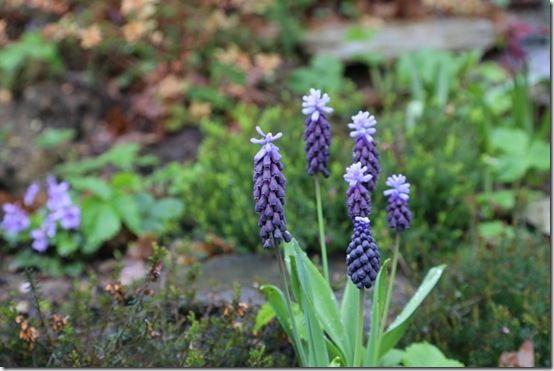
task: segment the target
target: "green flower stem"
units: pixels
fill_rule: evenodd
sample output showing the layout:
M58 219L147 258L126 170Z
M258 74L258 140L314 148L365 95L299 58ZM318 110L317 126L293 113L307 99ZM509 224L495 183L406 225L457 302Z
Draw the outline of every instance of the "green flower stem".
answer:
M387 320L388 316L388 312L392 296L394 285L395 278L399 255L400 233L396 232L395 242L393 256L391 271L387 288L384 305L382 317L381 322L381 327L379 333L379 341L377 345L377 357L379 356L380 350L381 341L384 334Z
M276 253L280 274L281 278L281 282L285 293L287 310L289 315L292 326L292 330L293 334L292 339L294 346L300 359L301 366L303 367L307 366L307 359L302 346L301 342L297 342L297 339L300 339L298 329L297 331L296 322L292 309L292 303L284 262L284 258L281 253L281 249L280 245L275 244L275 242L272 238L272 244Z
M364 316L364 306L365 302L364 293L365 293L364 289L361 289L359 294L358 313L358 327L356 337L356 341L354 351L354 356L353 367L362 367L363 341Z
M324 224L322 207L321 192L319 180L319 176L316 175L314 179L315 183L316 199L317 212L319 232L320 245L322 258L323 268L325 279L330 283L329 274L328 264L327 257L327 252L325 238Z

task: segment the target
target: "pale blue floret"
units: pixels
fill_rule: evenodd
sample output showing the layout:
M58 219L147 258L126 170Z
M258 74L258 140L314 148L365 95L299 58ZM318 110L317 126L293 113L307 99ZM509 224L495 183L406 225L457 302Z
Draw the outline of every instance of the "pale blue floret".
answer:
M270 154L271 158L275 161L279 161L281 157L278 147L273 144L272 142L281 138L284 135L280 132L274 135L270 132L265 134L258 125L255 130L264 138L260 139L252 138L251 137L250 142L254 144L258 144L262 145L261 149L257 153L255 156L255 161L258 161L265 156L266 153Z
M392 199L399 198L406 201L409 200L410 187L410 183L406 183L406 177L401 174L393 175L387 178L386 185L392 188L384 191L384 195Z
M321 90L311 88L308 95L302 97L302 113L307 116L311 116L310 117L311 122L319 120L320 114L327 113L332 113L334 109L326 106L330 101L330 96L326 93L321 96Z
M372 174L366 174L367 168L366 166L362 166L361 162L358 162L346 168L346 172L344 176L345 181L349 183L349 186L355 186L359 184L367 182L372 179Z
M348 126L351 130L350 135L353 138L357 138L362 136L369 142L373 142L374 139L373 136L376 132L375 126L377 122L373 115L366 111L365 112L359 111L357 115L352 116L352 123L349 123Z

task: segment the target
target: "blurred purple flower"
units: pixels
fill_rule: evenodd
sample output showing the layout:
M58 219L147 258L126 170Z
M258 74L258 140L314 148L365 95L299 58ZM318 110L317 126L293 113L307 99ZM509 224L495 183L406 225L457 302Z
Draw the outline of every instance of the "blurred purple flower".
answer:
M31 231L31 238L33 239L32 246L33 249L38 252L43 252L47 250L49 243L48 238L47 231L41 227L42 228L35 229Z
M16 235L25 230L30 226L30 221L27 215L24 210L17 205L11 203L7 203L3 205L4 216L0 226L6 233L10 235Z
M49 176L46 181L47 185L47 195L48 193L47 207L52 211L56 211L72 205L71 199L69 193L69 185L66 181L58 183L57 182L54 176Z
M29 186L26 191L24 197L23 202L25 206L29 206L33 204L37 195L40 191L40 184L37 182L35 182L30 185Z
M72 206L61 210L62 214L58 217L62 228L67 230L72 229L76 229L80 226L81 220L81 212L78 206Z

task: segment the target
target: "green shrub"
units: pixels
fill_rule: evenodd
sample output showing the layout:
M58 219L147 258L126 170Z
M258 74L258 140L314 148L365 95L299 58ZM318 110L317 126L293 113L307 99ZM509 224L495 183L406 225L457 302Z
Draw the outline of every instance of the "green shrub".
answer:
M471 248L467 247L460 249L458 258L450 265L447 274L423 312L418 314L414 328L407 342L416 340L427 339L443 349L447 355L462 360L469 366L497 366L501 352L516 351L526 339L531 338L534 344L535 356L535 366L551 367L550 318L550 288L549 247L543 237L530 234L523 229L518 229L512 239L506 238L500 243Z
M309 249L317 247L317 224L306 221L314 220L315 209L313 180L306 174L303 135L303 119L297 106L290 109L277 106L262 111L252 106L240 105L233 112L235 126L229 131L216 122L206 122L203 128L205 136L201 145L197 162L186 168L182 188L186 216L199 227L200 233L213 232L229 240L244 250L253 250L260 245L252 196L252 163L255 149L248 143L258 124L267 131L285 133L279 144L283 158L288 185L286 203L287 215L291 233ZM398 172L406 173L414 188L411 203L415 216L413 227L406 235L410 241L408 255L415 264L428 264L423 260L433 251L444 252L455 249L457 242L466 237L465 232L469 227L470 213L465 198L475 191L479 169L477 148L471 143L474 137L471 127L464 126L462 114L443 116L442 111L429 106L420 119L422 123L410 128L403 127L403 111L382 114L379 118L377 139L381 149L383 172L374 195L372 219L381 245L386 248L391 245L385 221L386 201L382 195L385 177ZM330 178L323 181L325 223L330 250L343 251L351 232L351 226L344 203L346 184L343 179L344 168L350 164L352 143L345 129L350 117L342 115L333 115L331 119L333 134L331 151Z
M217 303L201 304L194 299L194 291L190 289L199 275L197 269L189 269L183 277L176 276L172 258L164 258L165 250L155 247L149 270L143 282L130 286L123 286L115 280L103 288L99 287L97 278L91 275L86 282L75 282L72 290L60 304L42 297L36 281L28 271L27 276L32 284L28 299L35 305L28 315L17 314L15 296L0 303L0 364L13 367L248 367L294 366L292 352L276 322L261 331L253 332L257 310L239 301L241 288L236 288L234 298L231 303ZM165 275L165 285L161 285L158 274ZM163 261L164 270L159 264Z

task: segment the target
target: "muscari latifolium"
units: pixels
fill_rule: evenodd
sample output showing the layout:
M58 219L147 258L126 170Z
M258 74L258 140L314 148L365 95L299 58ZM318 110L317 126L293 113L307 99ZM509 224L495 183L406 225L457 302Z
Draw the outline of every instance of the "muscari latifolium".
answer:
M344 178L348 185L345 204L352 223L353 230L350 244L346 248L345 274L348 278L340 305L331 287L326 264L326 249L322 246L323 274L304 252L287 228L284 205L286 187L285 172L278 147L273 143L284 134L265 133L261 128L256 128L262 138L250 140L262 146L254 158L254 192L255 210L259 217L260 236L264 247L274 247L281 270L282 286L264 285L261 289L268 299L263 321L267 322L275 315L292 342L300 366L368 366L391 365L393 357L397 365L402 365L402 350L395 349L415 311L437 282L445 266L434 267L429 272L412 298L391 323L389 310L400 249L400 234L409 227L412 217L408 204L410 185L402 174L390 176L385 183L389 188L384 193L388 197L387 224L396 236L392 249L393 259L382 262L378 244L372 233L371 212L371 195L375 190L381 170L375 137L377 120L368 112L359 111L348 125L354 140L352 162L346 169ZM315 177L320 235L324 239L318 176L327 177L330 158L331 126L327 117L334 110L327 106L331 98L317 89L310 89L309 95L303 97L302 112L306 117L304 135L308 175ZM364 333L364 312L368 307L363 295L366 290L373 293L371 322L368 333ZM285 136L283 140L294 140Z

